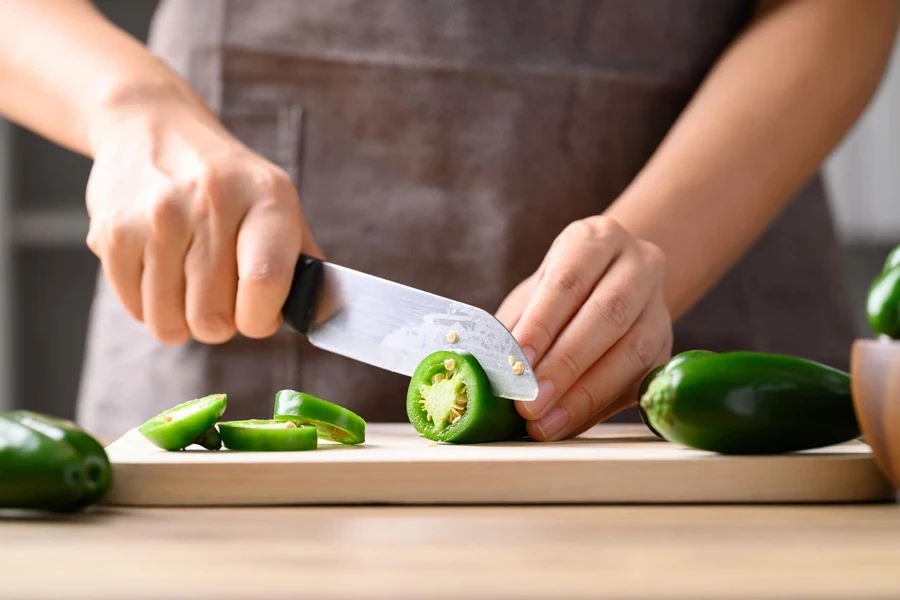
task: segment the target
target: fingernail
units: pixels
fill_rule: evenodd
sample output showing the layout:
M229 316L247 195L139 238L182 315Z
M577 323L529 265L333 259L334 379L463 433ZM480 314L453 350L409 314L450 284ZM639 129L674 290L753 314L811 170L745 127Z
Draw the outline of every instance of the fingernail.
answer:
M529 364L533 366L534 360L537 353L530 347L526 347L522 349L522 350L525 357Z
M549 440L561 431L566 425L568 421L568 414L564 409L558 408L552 408L544 418L537 422L536 425L545 440Z
M548 404L552 401L554 392L554 385L552 381L548 380L543 380L538 382L538 394L534 401L524 403L525 409L531 417L537 417Z

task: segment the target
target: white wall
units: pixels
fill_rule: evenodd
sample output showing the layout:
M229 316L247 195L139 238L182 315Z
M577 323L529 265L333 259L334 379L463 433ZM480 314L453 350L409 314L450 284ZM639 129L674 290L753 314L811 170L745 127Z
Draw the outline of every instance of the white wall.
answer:
M858 123L829 158L825 166L825 178L830 190L833 210L838 221L839 233L843 241L852 243L873 242L894 244L900 242L900 43L897 43L888 70L877 94Z

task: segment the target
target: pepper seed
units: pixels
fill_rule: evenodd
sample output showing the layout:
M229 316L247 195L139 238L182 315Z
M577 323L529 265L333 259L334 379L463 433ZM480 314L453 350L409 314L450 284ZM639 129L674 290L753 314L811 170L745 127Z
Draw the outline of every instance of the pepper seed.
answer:
M514 365L516 361L514 356L512 355L511 354L508 358L509 365L512 366Z
M438 373L432 377L432 383L433 385L439 383L444 380L446 379L446 377L444 373Z
M451 371L454 370L455 366L455 360L453 359L448 359L444 361L444 367L447 371Z
M523 364L521 361L517 361L513 366L512 370L514 374L519 375L523 374L525 369Z
M446 338L449 343L455 344L459 339L459 335L454 331L450 331L449 333L448 331Z

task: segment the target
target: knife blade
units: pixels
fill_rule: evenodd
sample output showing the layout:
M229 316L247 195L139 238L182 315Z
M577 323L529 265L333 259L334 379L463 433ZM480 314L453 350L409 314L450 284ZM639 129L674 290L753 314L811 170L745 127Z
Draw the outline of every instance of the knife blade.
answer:
M301 256L296 267L291 287L282 311L285 324L295 331L305 335L313 346L389 371L411 376L422 359L432 352L451 349L470 352L485 370L495 395L519 401L533 401L537 395L537 384L533 371L516 340L505 326L491 314L479 308L309 256ZM524 366L524 372L517 375L510 364L510 357ZM453 333L459 338L453 344L447 336Z

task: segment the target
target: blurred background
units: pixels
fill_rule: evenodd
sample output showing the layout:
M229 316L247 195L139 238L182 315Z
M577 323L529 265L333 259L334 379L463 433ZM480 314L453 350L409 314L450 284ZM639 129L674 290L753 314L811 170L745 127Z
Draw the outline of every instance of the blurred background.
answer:
M98 262L84 244L88 226L84 205L84 192L90 170L90 161L61 149L0 119L0 330L0 410L21 407L72 418L74 414L87 322L98 266ZM825 163L825 172L844 253L844 279L852 301L860 335L872 335L864 319L863 307L868 284L880 268L886 254L900 239L900 48L899 44L881 89L859 123ZM144 41L157 0L97 0L96 4L111 20Z

